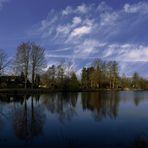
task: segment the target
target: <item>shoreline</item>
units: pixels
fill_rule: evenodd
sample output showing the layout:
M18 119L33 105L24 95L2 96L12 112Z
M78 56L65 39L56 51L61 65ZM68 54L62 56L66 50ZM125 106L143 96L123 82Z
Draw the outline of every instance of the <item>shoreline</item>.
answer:
M21 94L31 94L29 93L36 94L46 93L59 92L92 92L107 91L141 91L148 90L148 89L87 89L83 90L85 89L70 90L67 89L67 90L54 89L44 88L28 89L21 89L23 88L18 89L17 87L17 89L13 88L15 89L9 88L11 89L0 89L0 92L1 94L4 93Z

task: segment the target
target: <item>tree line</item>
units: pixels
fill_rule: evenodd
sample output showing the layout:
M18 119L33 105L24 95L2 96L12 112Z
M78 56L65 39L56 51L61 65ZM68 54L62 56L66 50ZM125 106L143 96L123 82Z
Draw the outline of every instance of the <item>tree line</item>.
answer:
M47 88L55 90L83 90L114 89L148 89L148 80L143 78L136 72L134 73L132 77L127 77L124 73L121 77L119 74L119 64L115 61L105 61L101 59L95 59L89 67L83 67L82 69L80 78L77 77L76 72L73 66L72 62L63 62L58 65L54 65L47 67L46 53L45 49L35 43L31 42L23 42L17 47L15 56L10 61L4 50L0 50L0 75L4 75L5 69L11 66L11 71L14 75L18 76L23 75L25 80L24 88L27 88L27 83L29 79L31 82L31 87L34 88L39 87L43 88Z

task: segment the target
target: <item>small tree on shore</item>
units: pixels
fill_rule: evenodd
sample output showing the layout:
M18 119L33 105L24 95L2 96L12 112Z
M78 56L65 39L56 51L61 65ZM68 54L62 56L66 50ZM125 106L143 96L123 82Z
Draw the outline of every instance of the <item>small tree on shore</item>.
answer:
M8 66L10 63L10 62L7 57L7 55L3 49L0 49L0 75L2 75L4 71Z

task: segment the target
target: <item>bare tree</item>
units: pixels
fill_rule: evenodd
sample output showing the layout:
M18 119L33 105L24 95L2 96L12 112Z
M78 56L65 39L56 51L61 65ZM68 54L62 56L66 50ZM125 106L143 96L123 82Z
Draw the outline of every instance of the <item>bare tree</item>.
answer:
M8 66L10 62L7 57L7 55L3 49L0 49L0 75L2 75L2 74L7 66Z
M64 66L65 76L68 78L70 78L72 74L74 71L74 65L73 67L74 63L70 60L66 61L65 61L64 65L62 66Z
M15 66L17 73L19 70L19 72L24 74L25 80L25 88L27 88L27 84L28 76L29 67L30 53L31 47L29 42L25 43L23 43L18 46L16 56L15 62Z
M118 87L118 77L119 79L118 70L118 63L115 61L110 61L108 64L109 76L110 88L114 88L113 89Z
M45 49L39 46L34 43L32 43L31 48L31 64L32 78L32 88L34 87L35 77L38 73L40 73L43 68L46 68L45 52Z

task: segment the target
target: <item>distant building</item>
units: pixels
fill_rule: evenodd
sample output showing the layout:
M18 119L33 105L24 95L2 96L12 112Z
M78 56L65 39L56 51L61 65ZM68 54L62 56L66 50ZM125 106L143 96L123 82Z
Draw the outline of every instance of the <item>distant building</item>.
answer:
M24 76L20 75L22 76L0 76L0 88L24 88L25 86L25 80ZM30 88L31 86L31 84L29 80L27 80L27 88Z

